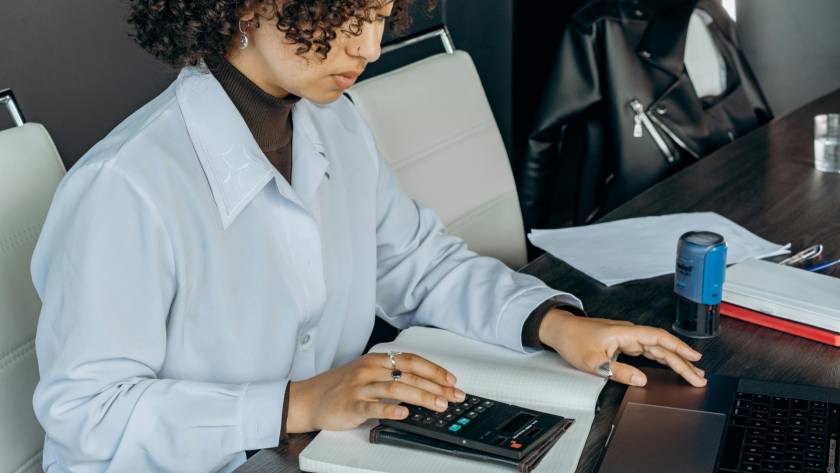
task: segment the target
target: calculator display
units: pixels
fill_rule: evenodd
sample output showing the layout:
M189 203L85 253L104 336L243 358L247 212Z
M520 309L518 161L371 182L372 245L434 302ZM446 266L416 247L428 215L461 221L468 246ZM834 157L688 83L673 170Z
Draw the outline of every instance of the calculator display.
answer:
M521 413L506 423L498 430L509 433L514 433L526 424L526 423L535 418L535 416L530 414L525 413Z

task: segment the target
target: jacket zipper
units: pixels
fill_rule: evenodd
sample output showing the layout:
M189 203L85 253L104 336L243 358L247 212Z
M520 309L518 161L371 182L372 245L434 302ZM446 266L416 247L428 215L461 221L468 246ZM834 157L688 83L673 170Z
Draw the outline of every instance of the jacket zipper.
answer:
M634 113L634 119L633 138L639 138L643 137L643 125L651 136L657 146L665 157L668 163L674 163L676 159L673 152L655 126L645 111L643 104L639 100L634 98L629 104L630 108Z
M660 120L654 115L650 115L650 119L670 137L672 141L689 154L696 159L700 159L700 156L690 148L686 144L682 139L678 137L675 133Z
M638 99L633 99L630 103L631 108L635 114L634 137L639 138L643 136L641 124L643 124L651 134L657 145L670 163L674 163L675 157L670 147L669 148L658 131L660 128L678 146L697 160L701 157L685 143L682 139L660 120L654 114L650 114L644 110L644 107Z
M644 134L641 127L644 126L661 152L669 163L673 163L676 159L673 152L648 116L645 112L645 106L637 99L630 100L630 109L633 110L633 138L641 138Z

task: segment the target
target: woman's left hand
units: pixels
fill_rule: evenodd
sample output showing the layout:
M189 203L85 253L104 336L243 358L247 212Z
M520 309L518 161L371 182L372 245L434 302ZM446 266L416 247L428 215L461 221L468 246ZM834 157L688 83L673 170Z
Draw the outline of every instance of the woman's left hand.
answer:
M642 355L669 367L679 374L695 387L705 386L706 382L703 371L691 364L700 359L702 355L691 348L681 340L662 329L646 326L636 326L630 322L597 318L579 317L562 310L554 309L546 315L539 329L540 342L553 348L574 367L587 372L596 373L599 366L608 361L613 373L612 380L636 386L646 385L647 379L643 372L633 366L613 361L620 352L634 356Z

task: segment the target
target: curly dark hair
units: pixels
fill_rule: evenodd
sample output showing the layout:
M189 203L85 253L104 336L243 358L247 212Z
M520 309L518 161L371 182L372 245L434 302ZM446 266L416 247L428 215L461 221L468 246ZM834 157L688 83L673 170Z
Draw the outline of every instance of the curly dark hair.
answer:
M407 11L416 0L283 0L278 9L276 0L129 0L130 10L128 21L135 29L133 37L141 47L159 59L175 67L197 64L201 59L211 64L222 59L238 34L239 18L245 13L263 5L271 5L278 30L284 32L286 40L298 45L297 54L302 55L312 51L323 60L331 49L330 43L341 33L356 35L361 34L363 23L375 21L375 10L391 1L395 4L388 24L393 33L398 34L406 30L412 21ZM426 0L426 12L431 14L438 0ZM259 28L259 15L255 24Z

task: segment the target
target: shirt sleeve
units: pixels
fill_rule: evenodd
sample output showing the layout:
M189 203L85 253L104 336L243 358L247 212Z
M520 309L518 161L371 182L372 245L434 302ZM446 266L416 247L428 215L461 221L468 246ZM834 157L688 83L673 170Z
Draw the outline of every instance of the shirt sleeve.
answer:
M167 350L167 317L177 293L177 273L170 238L152 201L112 162L88 164L70 171L55 195L31 262L33 282L42 302L35 344L41 377L32 400L35 412L48 437L49 455L45 451L45 463L60 462L62 471L163 471L167 472L214 471L244 455L245 450L277 446L280 437L284 396L288 380L260 383L228 384L159 377Z
M561 300L566 305L581 307L580 301L574 296L550 288L537 278L513 271L496 259L480 256L468 249L463 240L448 234L434 212L409 198L400 187L395 173L380 156L378 160L377 231L377 293L378 315L399 328L415 325L431 325L476 339L504 346L519 351L532 351L531 347L523 347L521 334L525 320L537 306L549 299Z

